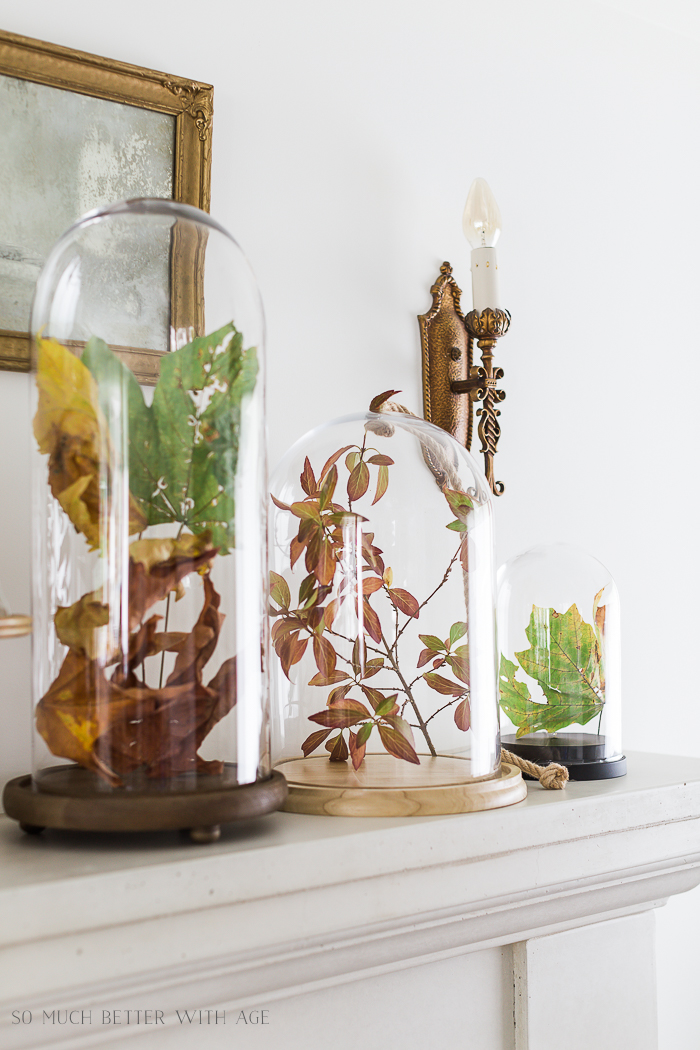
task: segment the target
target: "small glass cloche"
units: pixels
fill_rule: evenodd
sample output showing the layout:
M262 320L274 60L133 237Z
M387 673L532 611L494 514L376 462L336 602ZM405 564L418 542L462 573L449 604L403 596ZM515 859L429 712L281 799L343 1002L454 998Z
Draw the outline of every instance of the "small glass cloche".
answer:
M579 548L562 544L535 547L511 559L498 572L498 631L500 651L499 673L502 744L511 752L543 766L553 760L566 766L573 780L606 779L626 774L626 762L621 746L620 612L618 592L610 573L597 559Z
M273 761L291 783L287 807L298 811L356 815L382 815L461 811L509 804L523 797L524 786L517 771L501 774L496 669L492 502L486 481L470 454L442 429L405 413L372 411L337 419L307 434L289 451L272 477L271 566L271 615L273 706Z

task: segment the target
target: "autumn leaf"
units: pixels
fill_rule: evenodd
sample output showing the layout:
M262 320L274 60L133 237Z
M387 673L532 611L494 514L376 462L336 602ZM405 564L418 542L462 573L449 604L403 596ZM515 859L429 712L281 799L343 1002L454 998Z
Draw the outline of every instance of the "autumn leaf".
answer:
M394 465L394 460L388 456L383 454L376 454L368 458L367 462L379 466L387 466Z
M378 643L381 643L382 633L379 618L375 610L372 608L367 599L364 599L363 606L364 628L373 640Z
M424 648L420 653L418 658L417 665L418 668L422 667L434 657L434 651L428 648Z
M383 585L383 582L381 578L371 577L365 577L362 582L362 593L367 596L381 589Z
M465 691L464 686L452 682L437 673L429 672L423 676L427 684L433 689L443 695L449 695L457 697L461 697Z
M364 680L380 672L384 667L384 659L381 657L375 657L366 661L364 674L363 677Z
M270 596L281 608L288 609L291 602L291 596L288 584L282 576L270 570Z
M372 502L372 505L376 504L386 492L388 487L389 477L388 467L383 465L378 468L377 484L374 498Z
M38 338L37 343L37 375L38 401L33 427L40 452L49 456L48 473L49 487L76 530L85 536L92 550L99 546L102 520L111 512L104 501L104 491L111 491L113 482L114 452L108 426L101 408L98 386L86 365L72 353L55 340ZM146 519L135 501L129 495L129 529L131 533L140 531L146 526Z
M299 638L298 634L293 634L286 638L276 647L276 651L281 663L284 674L288 678L292 666L301 661L308 645L308 638Z
M366 492L368 488L370 478L369 469L366 463L361 459L352 470L347 483L347 493L350 501L355 501L360 499Z
M360 702L347 697L329 704L325 709L310 716L309 720L329 728L347 728L366 718L371 717L369 710Z
M316 663L320 673L327 679L334 673L336 664L336 653L329 641L321 636L315 635L313 639L313 650Z
M416 598L403 588L390 588L388 591L388 596L396 608L402 613L411 617L418 618L419 614L419 604Z
M310 734L302 744L302 750L305 757L307 757L323 743L329 735L331 731L330 729L323 729Z
M369 411L377 413L381 412L382 406L387 401L396 394L402 392L398 390L387 390L372 399L369 406Z
M315 497L317 494L317 487L315 477L308 457L306 457L303 470L300 477L301 486L308 496Z
M318 500L296 501L291 506L291 510L294 515L302 519L309 519L320 524L321 520L320 508Z
M349 682L349 683L333 689L328 697L327 704L330 704L336 701L343 699L354 686L355 682Z
M100 592L96 591L84 596L70 607L58 607L54 619L56 633L60 642L78 653L85 653L91 661L101 656L104 663L109 663L116 651L109 651L109 634L100 629L105 627L109 622L109 606L100 600Z
M331 504L338 478L338 472L336 467L332 466L320 489L319 498L319 505L322 512Z
M461 649L467 649L467 653L463 655L458 655L454 653L446 655L446 661L455 676L468 686L470 683L470 666L468 652L468 646L461 647Z
M354 446L345 446L331 455L324 465L320 477L320 481L323 481L327 473L330 469L344 453L345 453Z
M363 761L365 754L365 743L358 743L358 734L356 734L350 730L349 733L349 751L354 770L357 770Z
M363 693L376 713L377 708L384 702L384 694L373 688L363 685L361 687Z
M414 764L420 764L420 761L414 749L402 732L397 729L393 725L380 722L378 728L381 740L386 750L391 754L398 758Z
M343 736L342 731L338 736L335 745L330 754L330 761L343 762L347 760L349 754L348 747Z
M454 721L458 729L464 732L468 731L470 727L470 708L469 699L465 698L456 706L454 713Z
M204 604L194 628L182 638L162 637L161 641L176 643L176 663L163 689L152 689L141 684L123 686L134 679L130 670L141 661L156 637L154 616L130 640L127 669L119 665L111 681L101 666L82 652L70 649L54 682L36 707L37 729L54 755L77 762L114 786L120 786L132 771L141 768L147 777L160 779L188 772L221 773L222 763L205 761L197 753L205 737L236 702L236 657L226 660L208 685L204 685L201 672L215 650L222 618L218 610L220 599L208 577L204 579Z
M348 676L345 672L338 670L334 670L330 675L326 676L320 673L316 674L309 682L308 685L319 686L330 686L347 680Z

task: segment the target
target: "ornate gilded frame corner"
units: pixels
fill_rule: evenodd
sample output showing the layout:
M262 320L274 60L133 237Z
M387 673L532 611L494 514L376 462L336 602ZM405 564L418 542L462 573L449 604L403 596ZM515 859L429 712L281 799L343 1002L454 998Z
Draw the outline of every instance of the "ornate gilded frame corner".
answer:
M210 206L211 155L213 111L213 86L206 84L16 35L0 31L0 74L174 116L174 143L173 200L208 211ZM0 370L28 371L30 366L30 342L28 334L0 329ZM156 382L162 351L142 349L120 348L120 352L141 382ZM178 296L196 295L196 290L186 291L173 289L173 312L177 313Z
M471 399L453 391L453 383L466 381L470 376L473 357L473 339L466 327L464 316L460 307L461 291L452 275L452 267L447 261L441 265L440 274L431 289L432 306L426 314L418 316L422 355L423 403L424 417L453 435L467 449L471 448L473 420Z

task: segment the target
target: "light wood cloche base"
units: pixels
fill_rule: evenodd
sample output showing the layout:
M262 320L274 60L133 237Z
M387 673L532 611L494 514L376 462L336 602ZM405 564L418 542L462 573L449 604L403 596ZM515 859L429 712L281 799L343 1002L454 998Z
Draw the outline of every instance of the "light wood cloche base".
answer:
M518 803L527 797L527 788L517 767L504 764L494 777L476 781L468 780L469 760L439 756L435 758L422 756L419 766L400 761L388 755L366 755L360 770L354 771L350 763L333 763L324 757L294 759L281 763L277 768L287 779L289 792L282 810L304 814L359 817L371 816L384 817L443 815L493 809Z

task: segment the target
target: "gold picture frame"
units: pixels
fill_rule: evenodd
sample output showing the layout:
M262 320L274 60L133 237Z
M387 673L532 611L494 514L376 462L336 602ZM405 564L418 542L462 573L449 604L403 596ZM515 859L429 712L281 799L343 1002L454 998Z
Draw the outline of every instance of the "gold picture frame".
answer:
M121 113L125 105L173 117L173 139L172 199L208 211L210 203L211 146L212 140L213 89L210 85L20 36L0 31L0 75L119 104ZM26 372L30 367L30 341L28 333L0 327L0 370ZM157 381L162 350L124 348L117 350L141 382L152 383ZM173 312L177 313L178 302L189 290L172 289ZM146 196L150 194L134 192L131 196Z

